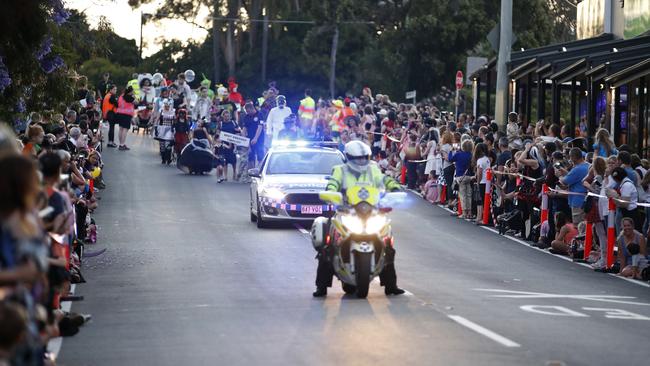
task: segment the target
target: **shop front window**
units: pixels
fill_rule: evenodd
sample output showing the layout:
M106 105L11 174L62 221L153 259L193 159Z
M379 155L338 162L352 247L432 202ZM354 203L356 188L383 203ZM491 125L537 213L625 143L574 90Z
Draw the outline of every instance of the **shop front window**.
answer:
M618 127L616 132L615 130L616 140L616 145L619 146L623 144L627 144L628 128L628 89L627 85L622 85L618 90L616 95L618 99Z
M639 150L639 120L638 115L640 103L640 91L639 89L640 83L638 79L628 84L629 95L629 100L627 120L628 145L630 146L631 151L636 152Z

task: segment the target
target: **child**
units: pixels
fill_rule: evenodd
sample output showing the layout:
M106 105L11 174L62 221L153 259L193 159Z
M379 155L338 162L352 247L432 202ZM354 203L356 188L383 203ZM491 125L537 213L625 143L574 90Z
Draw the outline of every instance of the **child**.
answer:
M425 184L423 190L422 190L424 198L431 203L437 203L440 195L439 190L438 179L435 173L434 169L429 175L429 180Z
M160 143L160 153L162 161L162 164L170 165L172 158L172 146L174 142L174 136L172 132L173 127L176 122L176 115L175 110L171 107L172 103L168 98L163 101L163 108L160 114L158 121L156 122L155 137Z
M174 149L177 156L180 155L182 150L189 141L188 135L190 130L190 126L186 118L184 110L180 110L178 117L176 121L173 126L175 132L174 137Z
M215 135L214 143L215 149L215 153L217 157L216 162L216 169L217 183L221 183L225 181L224 172L224 167L226 166L226 162L224 154L227 149L227 143L221 141L219 135L219 131Z

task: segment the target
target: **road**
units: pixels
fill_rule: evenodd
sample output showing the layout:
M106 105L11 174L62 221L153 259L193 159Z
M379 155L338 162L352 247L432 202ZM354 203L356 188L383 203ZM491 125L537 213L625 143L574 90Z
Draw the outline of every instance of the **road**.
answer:
M64 339L58 362L63 365L491 365L576 365L647 365L650 361L650 288L584 268L450 216L448 212L413 195L410 209L393 213L397 253L396 262L399 284L409 292L405 296L387 297L375 282L366 301L345 296L337 282L326 299L312 299L316 262L308 237L291 224L259 231L248 219L248 186L235 183L218 184L213 176L186 176L173 167L160 166L155 140L129 135L132 151L123 152L112 149L105 152L107 189L102 193L101 207L94 216L100 227L98 248L108 247L107 253L84 262L84 274L88 282L75 288L86 300L72 304L73 311L92 314L93 319L74 337Z

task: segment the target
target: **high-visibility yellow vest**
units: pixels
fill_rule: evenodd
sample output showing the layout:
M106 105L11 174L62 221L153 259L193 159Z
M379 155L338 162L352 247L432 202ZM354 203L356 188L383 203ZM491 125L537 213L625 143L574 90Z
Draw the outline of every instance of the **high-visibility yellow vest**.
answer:
M134 95L137 100L141 99L140 98L140 88L139 83L137 79L132 79L127 82L127 87L130 86L131 86L134 91Z
M300 105L298 112L299 112L299 116L301 119L305 119L312 120L314 117L315 107L315 103L314 99L309 96L308 96L301 100Z

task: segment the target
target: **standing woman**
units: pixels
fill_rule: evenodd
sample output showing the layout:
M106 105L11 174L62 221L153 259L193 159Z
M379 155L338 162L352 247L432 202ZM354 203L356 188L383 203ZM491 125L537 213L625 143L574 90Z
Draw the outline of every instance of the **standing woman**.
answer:
M445 194L446 192L446 197L440 199L449 202L451 197L454 173L454 168L453 164L449 160L449 154L452 150L453 146L453 136L451 132L445 131L442 135L440 146L440 152L443 160L442 163L442 172L444 179L445 184L447 188Z
M102 116L104 120L108 122L109 126L108 137L109 143L108 141L107 147L118 147L114 142L114 130L116 122L115 121L115 112L117 108L117 87L114 85L107 85L108 91L103 98L102 105Z
M478 143L474 149L473 164L475 167L475 173L476 181L478 182L479 194L477 201L477 215L476 224L483 224L483 202L485 194L487 181L487 171L491 166L489 157L487 155L487 145L483 143Z
M134 95L133 87L128 86L123 93L118 99L118 105L115 114L115 120L119 127L119 150L130 150L125 143L127 134L130 127L132 119L135 114L135 107L134 103L136 99Z

